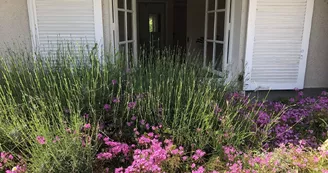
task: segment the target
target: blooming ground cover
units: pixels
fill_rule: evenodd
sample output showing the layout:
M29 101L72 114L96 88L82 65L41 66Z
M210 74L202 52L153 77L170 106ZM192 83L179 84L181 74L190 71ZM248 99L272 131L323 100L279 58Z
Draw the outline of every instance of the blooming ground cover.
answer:
M138 172L192 172L196 173L219 172L237 173L242 172L328 172L328 135L328 95L325 91L318 97L304 97L302 91L296 90L297 96L287 100L275 101L257 100L241 94L231 85L218 84L216 76L197 67L196 63L173 59L173 52L161 52L161 56L152 62L142 63L128 70L123 66L100 62L97 56L91 52L88 63L84 64L76 57L66 54L63 60L55 62L44 60L29 62L27 58L19 58L23 54L14 54L1 61L0 84L0 172L12 173L35 172L113 172L121 173Z

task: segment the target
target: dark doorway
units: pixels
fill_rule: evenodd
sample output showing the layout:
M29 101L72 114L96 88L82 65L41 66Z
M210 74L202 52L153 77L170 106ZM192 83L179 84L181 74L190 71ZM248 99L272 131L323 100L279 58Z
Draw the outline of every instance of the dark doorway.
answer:
M186 45L187 25L187 0L175 0L174 3L174 29L173 37L174 45L180 48L185 49Z
M153 2L139 2L138 5L138 26L139 44L142 48L147 49L163 49L165 45L166 41L166 5L165 3Z

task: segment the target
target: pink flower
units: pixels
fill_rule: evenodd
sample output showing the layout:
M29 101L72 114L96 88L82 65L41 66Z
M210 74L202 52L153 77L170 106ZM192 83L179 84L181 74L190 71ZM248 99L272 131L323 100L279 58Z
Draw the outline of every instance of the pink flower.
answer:
M135 121L137 118L134 114L131 118L132 121Z
M105 103L104 108L105 111L109 111L111 108L112 107L108 104L106 104Z
M85 130L90 129L91 128L91 124L89 123L87 124L86 124L83 126Z
M136 106L136 102L129 102L128 105L128 109L130 110L135 108Z
M61 140L60 139L57 135L53 141L53 143L55 143Z
M112 80L112 84L114 85L117 84L117 80Z
M183 156L182 159L184 161L186 161L188 158L188 156Z
M315 155L313 159L315 163L317 163L321 160L317 157Z
M14 157L10 154L8 157L9 160L13 160Z
M196 167L195 163L192 163L191 168L195 168Z
M99 140L103 138L103 135L100 133L99 132L97 136L98 140Z
M37 136L37 138L36 139L38 143L42 145L46 144L46 141L44 137L42 136Z
M113 100L114 103L119 103L120 101L120 99L115 97Z

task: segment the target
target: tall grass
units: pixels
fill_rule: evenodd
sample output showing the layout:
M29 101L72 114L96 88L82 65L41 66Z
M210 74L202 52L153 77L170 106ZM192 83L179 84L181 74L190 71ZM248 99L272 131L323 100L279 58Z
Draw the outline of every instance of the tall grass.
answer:
M251 143L253 147L260 148L267 135L264 131L262 135L255 134L253 128L259 109L250 109L247 117L240 117L240 110L244 108L246 103L234 104L227 99L228 94L234 90L221 82L223 79L201 67L197 61L198 57L192 57L176 50L164 50L160 52L144 53L140 55L138 65L126 67L124 62L111 63L113 57L109 56L98 57L96 47L87 52L77 55L67 50L58 52L54 55L33 57L18 53L14 51L7 56L1 58L0 87L0 150L19 151L28 160L30 169L36 172L90 172L97 149L96 133L100 129L96 128L99 122L105 122L107 126L112 126L110 134L117 138L124 138L123 132L126 123L135 114L139 120L144 120L151 125L161 123L166 128L165 132L173 137L175 143L220 152L221 146L227 144L239 147L247 147L246 142ZM87 145L81 145L81 136L86 135L81 132L81 127L88 122L92 123L92 129L86 134L92 137L92 142ZM49 145L39 145L36 140L37 136L44 136ZM136 102L136 109L127 109L129 102ZM103 108L104 104L111 104L111 112L106 112ZM51 143L56 136L61 138L62 143ZM82 117L87 112L91 118L86 120ZM121 103L113 103L113 98L119 98ZM73 133L67 132L68 127ZM220 108L219 114L215 108ZM120 59L119 53L115 58ZM274 124L267 124L268 128ZM113 80L118 82L113 84ZM224 136L229 133L229 137Z

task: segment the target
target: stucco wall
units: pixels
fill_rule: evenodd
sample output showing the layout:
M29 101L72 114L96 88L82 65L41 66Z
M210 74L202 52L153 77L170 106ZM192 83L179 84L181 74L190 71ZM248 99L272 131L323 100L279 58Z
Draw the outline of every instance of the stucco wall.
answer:
M17 49L17 48L30 51L31 49L31 45L29 21L27 6L27 0L0 0L0 53L4 53L7 48Z
M328 88L328 0L315 0L313 17L312 22L312 27L310 40L309 47L308 59L306 72L305 85L306 88Z

